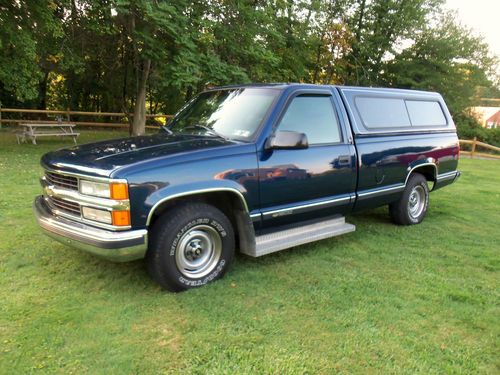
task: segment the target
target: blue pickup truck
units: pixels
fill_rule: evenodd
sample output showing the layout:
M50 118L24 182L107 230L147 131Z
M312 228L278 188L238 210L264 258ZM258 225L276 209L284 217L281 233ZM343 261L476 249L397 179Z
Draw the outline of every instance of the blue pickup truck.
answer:
M125 261L145 258L150 274L164 288L175 292L201 286L222 276L230 266L236 247L242 253L256 257L302 244L354 231L356 226L345 222L345 214L387 204L392 221L400 225L419 224L423 219L429 207L429 192L454 182L460 174L457 170L459 147L455 126L442 97L436 93L409 90L289 84L267 84L223 87L204 91L186 104L158 134L105 141L72 147L45 154L40 161L45 173L41 180L43 194L34 201L35 216L44 232L58 241L114 261Z

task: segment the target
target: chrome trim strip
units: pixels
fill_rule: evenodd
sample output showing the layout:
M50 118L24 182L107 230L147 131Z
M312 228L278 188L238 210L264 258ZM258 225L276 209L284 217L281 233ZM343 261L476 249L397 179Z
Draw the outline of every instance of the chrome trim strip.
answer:
M53 172L45 171L45 173L43 177L47 183L59 186L62 188L66 188L72 190L78 190L78 178L54 173Z
M125 179L116 179L107 177L103 177L91 176L83 174L71 172L61 171L43 167L46 171L57 174L73 177L79 178L91 181L102 182L108 182L125 183L129 182Z
M455 128L451 128L447 124L445 129L440 125L433 128L429 126L424 126L421 128L412 129L410 126L410 129L392 130L386 130L369 132L363 131L358 131L355 135L368 136L383 136L387 134L390 135L399 135L404 136L408 134L420 133L424 134L435 133L456 133Z
M441 174L437 176L437 181L441 181L449 179L454 179L457 177L458 171L451 171L453 172L449 172Z
M113 261L126 261L143 258L146 252L148 243L147 237L149 232L145 229L122 232L114 232L96 228L57 216L47 207L42 196L38 196L33 204L33 208L37 222L46 234L60 242L80 249Z
M279 209L267 211L263 211L262 214L264 218L271 216L282 216L281 214L286 215L296 213L295 210L301 210L313 207L322 206L327 206L331 205L334 206L341 203L350 201L352 197L350 196L346 197L331 199L323 201L316 202L308 204L305 204Z
M260 221L262 219L262 215L261 212L258 212L254 213L249 215L249 216L252 223Z
M129 200L115 200L107 198L101 198L82 194L75 190L64 189L58 188L52 185L43 176L41 180L42 187L46 195L64 199L84 206L105 209L109 211L116 210L130 210L130 204Z
M438 169L436 164L432 162L426 162L417 165L413 167L412 168L408 167L408 173L404 183L405 187L411 174L414 170L420 167L427 166L433 166L435 171L434 174L434 176L435 180L438 172Z
M81 216L73 215L67 212L65 212L53 207L47 200L46 203L50 208L51 212L53 212L55 215L63 217L80 222L82 221L82 217Z
M404 190L406 184L398 184L397 186L385 187L387 188L372 189L371 191L367 190L361 192L357 194L358 198L362 198L375 196L402 191Z
M247 213L249 212L247 203L242 193L234 188L208 188L206 189L201 189L189 191L184 192L171 195L160 200L154 204L149 213L147 219L146 224L148 227L150 223L155 210L163 203L169 200L180 197L205 193L214 192L223 192L223 191L235 193L238 197L243 205L244 208Z

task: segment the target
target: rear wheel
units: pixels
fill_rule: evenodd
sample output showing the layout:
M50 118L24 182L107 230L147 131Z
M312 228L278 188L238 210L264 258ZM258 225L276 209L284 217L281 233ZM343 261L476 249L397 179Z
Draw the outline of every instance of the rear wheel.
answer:
M180 291L204 285L223 276L232 261L234 253L234 232L230 221L219 209L204 203L187 203L177 206L160 217L153 227L151 233L151 239L146 259L151 276L164 288L173 291Z
M426 178L420 174L416 173L411 175L401 198L397 201L389 205L389 210L391 218L396 224L403 225L411 225L420 223L425 217L429 204L429 191Z

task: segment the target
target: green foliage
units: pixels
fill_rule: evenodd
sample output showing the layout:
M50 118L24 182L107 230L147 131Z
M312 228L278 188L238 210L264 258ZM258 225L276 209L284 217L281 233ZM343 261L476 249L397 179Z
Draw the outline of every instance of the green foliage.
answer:
M27 1L8 1L0 3L0 93L7 91L11 96L0 95L0 101L7 104L19 101L28 101L39 98L39 83L43 80L45 68L53 59L51 44L62 34L61 25L54 15L57 10L57 6L54 1L25 0Z
M382 83L380 75L384 72L384 67L389 56L396 54L396 48L401 40L413 39L421 30L425 28L432 15L439 11L439 6L444 2L440 0L415 0L409 1L383 0L373 1L360 0L352 2L353 16L348 18L348 24L354 35L352 46L352 52L347 57L349 67L345 81L350 84L373 85Z
M393 59L386 64L384 79L391 86L437 91L443 95L452 113L458 115L466 108L474 104L476 91L478 87L491 85L487 77L493 67L494 61L488 54L487 45L479 38L473 35L469 30L462 27L454 21L454 14L447 14L438 20L437 26L428 27L418 34L412 46L404 50Z
M500 128L496 128L490 129L484 128L480 125L475 117L467 112L460 112L454 119L457 125L457 129L458 135L460 139L466 139L470 140L476 137L480 141L487 143L494 146L500 147Z
M374 0L302 1L292 0L254 1L218 0L202 1L132 0L80 1L60 0L28 1L6 0L0 6L0 101L5 105L30 106L112 111L132 110L135 104L145 96L148 111L173 113L187 99L206 87L251 82L308 82L330 84L380 85L435 90L443 93L455 117L477 100L478 95L494 98L500 90L499 79L494 72L495 60L490 57L483 41L457 23L454 16L445 13L441 7L443 0Z
M256 259L238 255L233 266L224 279L202 288L179 294L162 292L148 276L143 261L120 264L110 263L56 242L42 234L35 224L31 206L33 197L41 192L39 158L43 153L72 142L46 139L38 145L17 145L13 134L0 129L0 374L398 374L497 374L499 361L498 354L499 323L500 165L499 161L461 159L458 165L463 174L455 184L430 194L429 214L421 225L406 227L395 226L389 220L386 207L349 216L347 220L358 227L354 233L298 247ZM78 142L90 142L126 134L83 131Z

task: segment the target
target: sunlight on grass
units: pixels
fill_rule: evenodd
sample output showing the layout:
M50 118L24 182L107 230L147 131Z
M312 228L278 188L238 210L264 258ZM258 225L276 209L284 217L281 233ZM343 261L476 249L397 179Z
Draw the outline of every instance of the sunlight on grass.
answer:
M37 146L15 144L15 138L8 130L0 130L0 338L0 373L15 374L36 372L47 373L107 374L112 373L325 373L498 373L499 316L500 214L500 161L461 159L459 167L463 175L457 183L432 194L429 214L421 226L399 227L389 223L386 207L347 217L358 229L354 233L255 259L240 255L225 279L205 287L180 294L164 293L149 278L141 261L124 264L108 263L55 242L40 233L33 219L31 204L35 195L39 194L40 156L49 150L62 147L70 142L45 140ZM78 141L83 142L125 135L116 132L84 132Z

